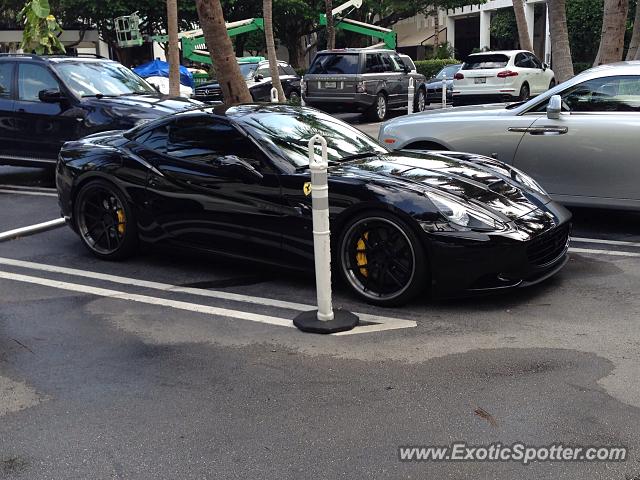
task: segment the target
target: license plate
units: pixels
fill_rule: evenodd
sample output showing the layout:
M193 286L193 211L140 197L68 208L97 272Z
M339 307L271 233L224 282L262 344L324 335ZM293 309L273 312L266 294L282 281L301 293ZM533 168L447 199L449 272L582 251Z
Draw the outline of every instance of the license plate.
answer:
M477 84L485 84L486 82L486 77L478 77L474 79L476 85Z
M337 86L336 82L324 82L324 88L330 89L334 89L338 87Z

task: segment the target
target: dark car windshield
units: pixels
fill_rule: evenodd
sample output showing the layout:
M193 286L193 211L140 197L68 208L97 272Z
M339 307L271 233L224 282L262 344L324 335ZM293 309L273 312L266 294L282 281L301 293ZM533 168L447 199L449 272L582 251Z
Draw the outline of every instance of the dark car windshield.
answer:
M154 94L158 92L148 83L129 69L116 62L77 61L66 61L57 63L54 67L66 86L79 96L93 96L97 95L114 96L133 94Z
M306 108L268 107L263 110L257 109L242 117L242 124L256 140L270 147L274 147L295 167L301 167L308 166L308 142L316 134L323 136L327 142L328 161L332 162L349 160L350 157L359 156L369 153L373 155L388 153L388 150L379 144L374 139L345 123L331 116L318 111ZM321 152L320 148L316 146L316 155L320 156ZM235 107L235 111L241 111L242 107ZM233 113L231 109L227 114Z
M239 63L240 70L242 75L245 79L249 79L253 78L253 76L258 66L258 63Z
M472 70L487 69L502 68L506 66L509 60L509 56L502 54L478 54L469 56L467 60L462 66L462 70Z
M315 57L315 58L307 73L312 74L358 74L359 54L331 54L321 54Z

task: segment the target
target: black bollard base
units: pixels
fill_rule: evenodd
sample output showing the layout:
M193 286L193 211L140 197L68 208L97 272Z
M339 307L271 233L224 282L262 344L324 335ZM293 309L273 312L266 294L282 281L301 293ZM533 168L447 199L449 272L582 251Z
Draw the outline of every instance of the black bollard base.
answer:
M359 324L359 318L354 314L348 311L339 309L334 311L334 319L329 321L322 321L317 319L317 310L304 312L295 317L293 321L294 325L299 329L305 332L314 333L327 334L350 330Z

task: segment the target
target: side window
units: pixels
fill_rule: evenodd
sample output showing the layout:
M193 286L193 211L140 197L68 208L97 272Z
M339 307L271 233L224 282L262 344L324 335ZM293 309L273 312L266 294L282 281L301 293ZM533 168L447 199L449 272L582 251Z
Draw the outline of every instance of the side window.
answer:
M261 75L265 78L270 77L270 71L268 66L264 66L257 69L255 76Z
M232 126L209 118L195 117L179 119L170 125L167 147L167 154L175 158L196 162L206 163L214 167L218 164L224 164L226 157L236 157L246 161L259 171L263 172L268 169L268 164L262 153L251 141L241 134Z
M286 65L283 67L287 75L297 76L297 74L294 68L289 65Z
M162 125L139 136L134 139L136 143L140 144L149 149L161 153L166 153L167 149L168 133L168 125Z
M515 67L525 68L529 68L528 62L526 57L524 53L518 53L515 58L514 63Z
M391 59L390 55L386 54L381 55L385 73L386 72L395 72L396 70L394 64Z
M60 87L57 81L47 69L40 65L23 63L19 65L18 82L18 99L24 101L39 101L39 92L46 89L59 89Z
M563 111L580 112L640 112L640 76L616 76L589 80L569 88L561 93ZM545 112L548 102L546 101L536 107L535 112Z
M393 69L398 72L404 72L405 63L400 57L396 55L391 55L390 58ZM407 67L411 68L408 64L408 62L406 63Z
M289 75L289 72L288 74L282 64L278 66L278 71L280 76L285 76Z
M13 65L10 63L0 63L0 98L10 98L12 94L13 82Z
M529 57L532 67L532 68L541 69L543 68L542 62L534 55L530 54Z
M381 57L380 53L372 53L370 54L366 54L365 61L365 66L364 73L380 73L384 72L384 68Z

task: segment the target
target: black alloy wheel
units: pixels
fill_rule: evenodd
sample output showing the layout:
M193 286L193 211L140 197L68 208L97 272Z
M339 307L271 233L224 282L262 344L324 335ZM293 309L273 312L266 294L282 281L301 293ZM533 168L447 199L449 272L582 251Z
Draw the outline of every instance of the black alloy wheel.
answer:
M74 213L77 230L85 246L95 255L104 259L115 260L125 258L134 253L138 243L138 238L136 222L132 209L119 189L109 182L101 180L94 180L83 186L77 195L74 207Z
M390 306L404 304L427 287L426 279L427 271L425 254L417 236L403 221L388 213L378 212L358 216L348 224L340 237L339 246L339 263L342 278L353 291L367 302L381 306Z

